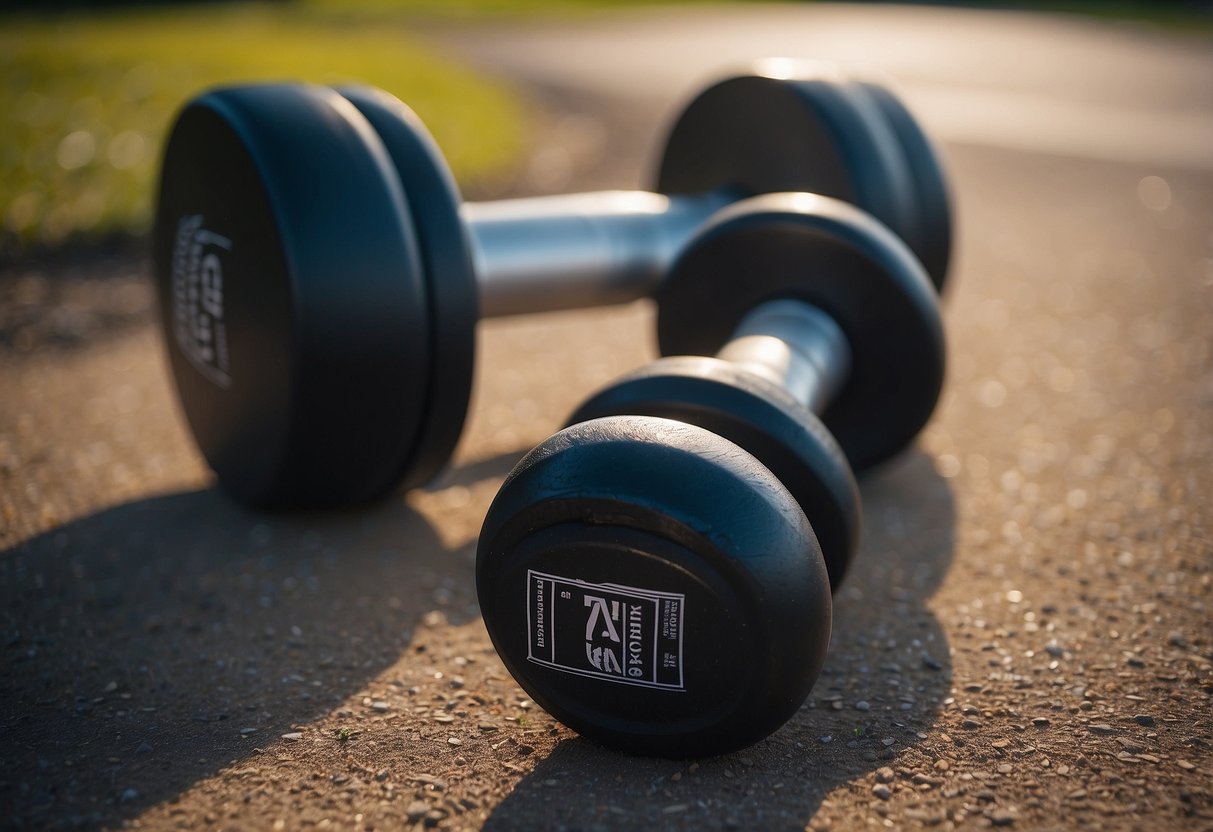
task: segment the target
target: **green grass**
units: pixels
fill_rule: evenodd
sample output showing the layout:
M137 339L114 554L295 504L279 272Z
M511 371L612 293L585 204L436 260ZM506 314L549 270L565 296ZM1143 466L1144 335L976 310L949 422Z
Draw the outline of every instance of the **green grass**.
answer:
M432 130L458 176L465 181L500 173L517 159L524 139L521 106L507 90L417 46L396 26L323 19L296 7L252 5L172 9L129 9L48 17L5 17L0 27L0 253L13 253L113 235L139 235L147 231L161 144L174 113L190 96L211 85L260 79L367 83L388 89L410 104Z

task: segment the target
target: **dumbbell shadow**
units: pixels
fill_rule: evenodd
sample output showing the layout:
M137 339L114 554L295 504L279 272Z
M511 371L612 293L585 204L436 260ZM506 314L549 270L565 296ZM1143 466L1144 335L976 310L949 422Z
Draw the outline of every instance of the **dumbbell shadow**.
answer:
M395 499L360 512L265 517L242 509L215 490L156 497L110 508L0 552L0 602L6 635L4 744L0 759L5 776L5 813L16 825L114 825L180 793L294 728L325 715L400 658L423 614L440 606L454 624L476 618L468 553L445 548L424 518Z
M645 828L678 824L679 828L803 829L815 819L831 820L820 805L830 791L886 765L897 769L897 760L911 748L928 744L941 703L950 693L952 672L947 637L926 604L947 575L953 555L955 514L952 492L924 453L916 450L868 477L861 485L864 506L863 543L845 583L835 597L833 638L823 671L807 702L783 728L756 745L733 754L690 762L623 755L581 739L562 741L491 815L486 829L570 826L602 828Z

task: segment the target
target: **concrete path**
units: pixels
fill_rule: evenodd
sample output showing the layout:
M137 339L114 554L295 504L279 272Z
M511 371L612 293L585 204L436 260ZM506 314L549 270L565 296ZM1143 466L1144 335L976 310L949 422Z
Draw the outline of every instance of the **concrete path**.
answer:
M528 702L492 653L476 608L471 560L481 516L513 461L553 431L585 393L654 356L647 306L496 321L483 326L473 414L453 467L435 485L354 513L268 517L239 509L213 489L174 408L142 278L101 263L117 277L6 275L0 378L0 606L5 643L0 681L0 815L15 827L118 826L123 820L153 828L858 829L871 827L1193 829L1213 827L1213 634L1209 625L1213 578L1213 287L1210 59L1207 40L1030 16L869 7L790 7L630 12L568 24L432 31L432 38L534 91L537 147L512 192L642 184L665 118L693 85L722 66L769 55L857 59L889 74L942 143L959 204L959 248L946 304L951 363L944 401L915 449L863 483L865 544L837 603L831 658L811 698L785 729L745 752L695 763L622 757L579 740ZM21 318L52 295L54 314Z
M723 6L691 12L684 8L603 15L585 22L460 31L449 41L462 54L486 69L541 85L553 85L628 101L645 100L665 109L686 98L723 71L765 58L828 62L888 80L940 141L1113 161L1178 165L1208 171L1213 167L1213 53L1206 38L1165 36L1139 25L1094 25L1084 19L1019 13L894 6L808 4Z

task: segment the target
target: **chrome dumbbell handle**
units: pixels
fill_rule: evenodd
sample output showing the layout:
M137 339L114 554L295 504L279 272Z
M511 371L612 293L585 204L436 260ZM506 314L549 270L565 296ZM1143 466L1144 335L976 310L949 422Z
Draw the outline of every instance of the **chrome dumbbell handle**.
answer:
M844 333L832 317L817 307L801 301L782 299L763 303L747 314L736 328L730 341L718 352L717 357L740 366L779 385L816 414L821 415L842 389L851 370L851 349Z
M644 191L605 191L463 204L460 212L472 244L472 254L480 300L481 318L618 304L649 296L686 241L716 210L733 200L725 191L689 196L670 196Z

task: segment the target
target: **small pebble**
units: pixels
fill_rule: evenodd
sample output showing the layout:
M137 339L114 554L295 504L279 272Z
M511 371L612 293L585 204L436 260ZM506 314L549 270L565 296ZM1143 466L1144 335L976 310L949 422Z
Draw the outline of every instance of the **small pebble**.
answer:
M1009 826L1013 824L1015 819L1014 814L1006 810L997 810L990 813L989 818L992 825L998 827Z
M891 767L880 767L876 773L876 778L879 783L889 783L893 781L896 775Z
M981 727L978 721L971 719L965 719L960 723L960 727L964 729L970 730L974 730Z
M871 706L868 702L863 700L858 700L854 706L855 710L862 711L866 712L870 710Z
M1140 725L1149 727L1155 725L1155 721L1150 715L1134 715L1133 720Z
M1088 725L1088 730L1092 733L1101 736L1105 736L1113 734L1115 730L1111 725L1100 723Z
M887 784L879 784L874 786L872 790L873 795L882 800L889 800L892 794L892 791Z
M300 732L289 732L281 735L281 738L290 741L298 741L302 739L303 734Z
M1049 726L1051 722L1048 718L1044 717L1037 717L1032 720L1033 725L1038 728L1045 728Z

